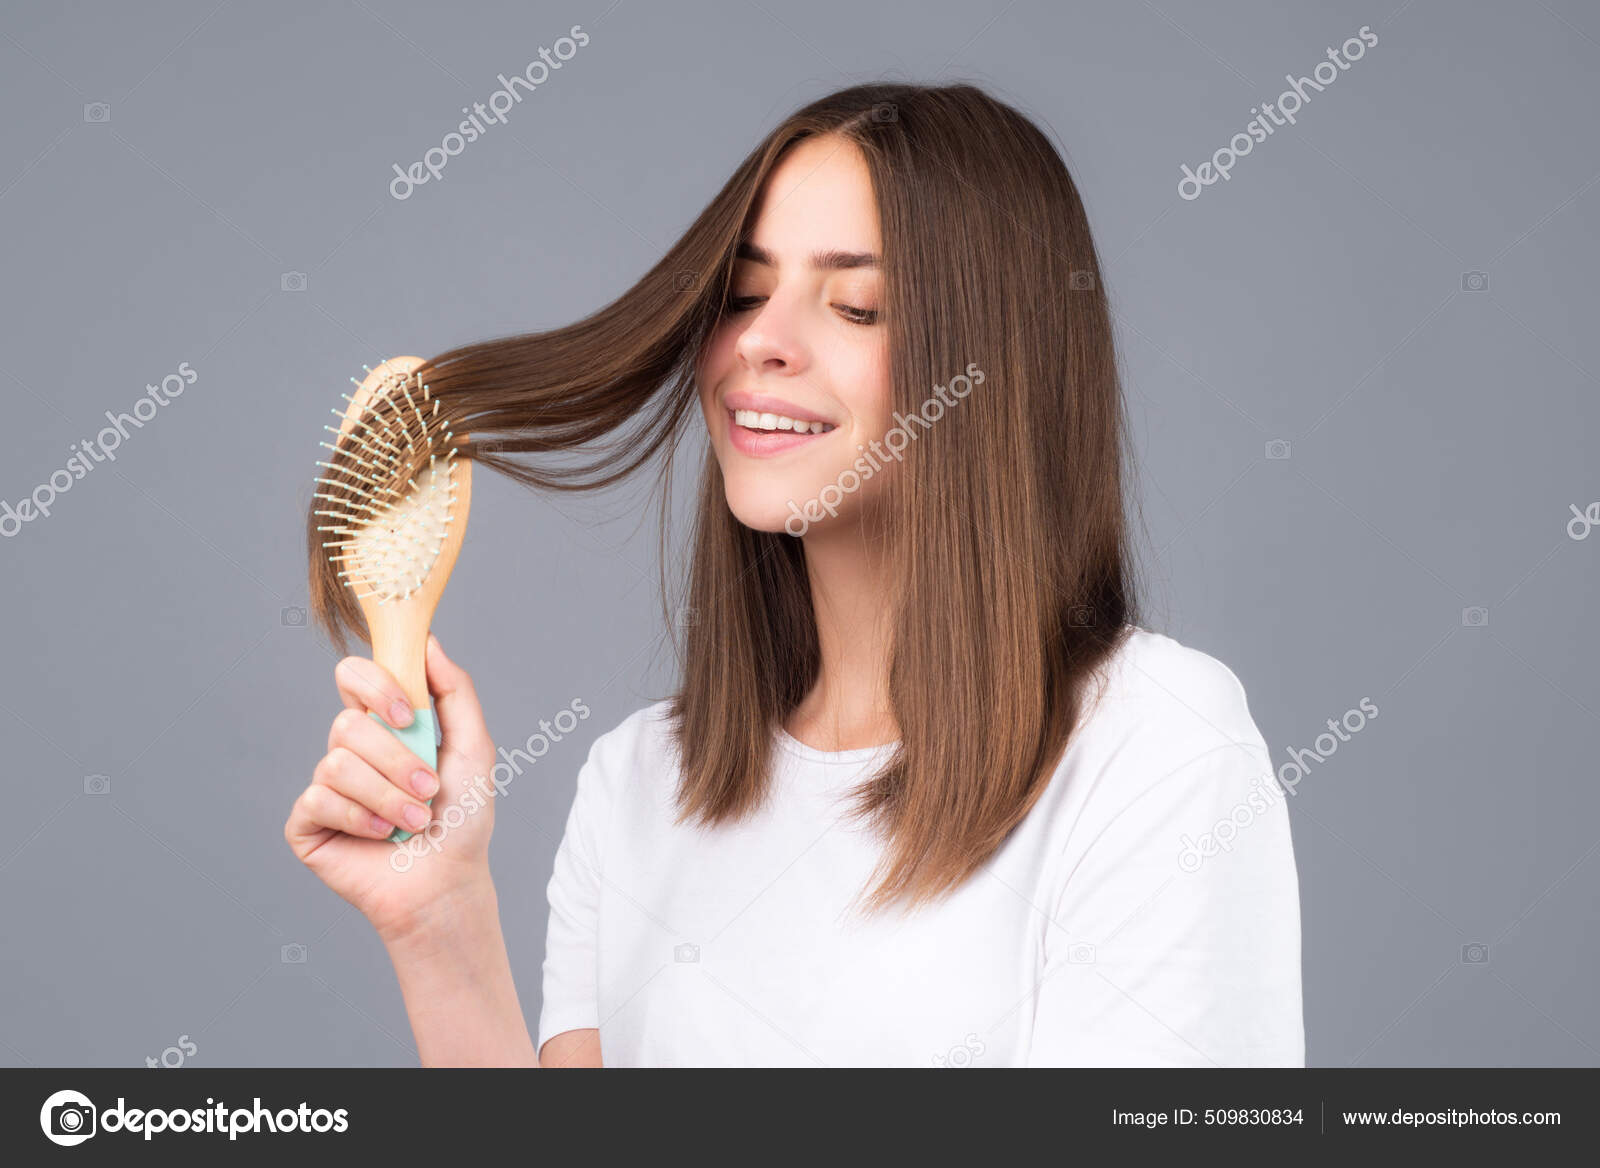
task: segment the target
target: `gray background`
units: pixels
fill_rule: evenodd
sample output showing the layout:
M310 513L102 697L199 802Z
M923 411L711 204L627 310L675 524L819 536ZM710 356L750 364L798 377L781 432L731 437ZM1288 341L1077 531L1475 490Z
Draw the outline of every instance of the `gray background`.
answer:
M337 708L330 649L281 614L305 603L301 521L326 412L362 362L572 321L618 294L652 265L765 131L803 101L860 79L973 80L1034 116L1060 144L1088 203L1117 313L1142 474L1152 625L1230 664L1279 763L1367 697L1382 713L1303 780L1290 803L1303 897L1307 1047L1312 1064L1595 1064L1600 1053L1597 966L1594 566L1600 539L1572 540L1565 524L1596 499L1596 110L1600 10L1579 0L1509 5L1412 1L934 5L921 3L201 3L16 6L0 24L1 497L14 503L64 464L69 449L186 360L199 381L1 549L7 797L0 851L0 1062L138 1066L189 1036L191 1065L411 1065L416 1055L386 955L362 919L299 867L280 835ZM507 935L529 1025L537 1017L550 864L588 742L671 685L646 484L607 496L548 500L485 473L476 482L471 535L435 628L476 678L496 741L516 744L576 695L595 713L503 802L492 853ZM1176 196L1180 163L1201 163L1283 88L1365 24L1380 43L1196 202ZM388 179L575 23L593 38L568 64L406 202L390 197Z

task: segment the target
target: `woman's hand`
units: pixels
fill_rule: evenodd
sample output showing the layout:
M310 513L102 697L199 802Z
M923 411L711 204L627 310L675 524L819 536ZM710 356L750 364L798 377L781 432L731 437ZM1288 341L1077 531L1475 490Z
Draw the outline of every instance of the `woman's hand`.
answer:
M411 705L393 676L369 658L347 657L335 667L335 680L345 707L332 721L327 752L313 770L311 782L295 801L283 832L295 855L330 888L363 913L386 942L410 933L491 885L487 854L493 823L491 771L496 756L470 676L445 655L436 638L428 636L425 671L442 734L436 775L368 712L394 725L401 708L409 718ZM396 825L415 834L402 845L386 841ZM457 826L449 827L440 816L458 805ZM421 812L420 822L407 814Z

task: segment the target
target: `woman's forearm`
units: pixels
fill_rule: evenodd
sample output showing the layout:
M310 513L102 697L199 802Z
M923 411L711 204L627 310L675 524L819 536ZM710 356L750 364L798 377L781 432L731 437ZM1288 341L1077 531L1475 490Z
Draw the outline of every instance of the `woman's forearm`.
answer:
M521 1009L498 916L498 900L491 881L464 891L437 905L427 918L384 940L398 977L422 1066L537 1066L537 1054Z

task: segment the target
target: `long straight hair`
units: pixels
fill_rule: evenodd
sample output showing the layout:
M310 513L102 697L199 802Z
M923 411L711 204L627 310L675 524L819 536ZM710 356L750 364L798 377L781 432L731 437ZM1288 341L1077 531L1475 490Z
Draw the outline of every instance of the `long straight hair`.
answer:
M1085 211L1064 163L1045 135L1024 115L972 85L865 84L845 89L800 108L755 148L668 253L634 286L594 314L562 328L455 347L417 370L471 436L460 454L531 487L574 491L608 486L655 460L662 469L662 515L674 448L698 406L694 369L726 308L738 245L752 225L765 179L795 142L826 134L852 144L865 156L881 222L890 372L895 413L927 415L932 391L975 364L983 380L912 441L886 484L880 520L891 563L889 697L901 737L885 764L853 792L852 813L876 826L885 844L865 908L912 907L947 896L981 868L1036 802L1084 714L1093 679L1136 617L1124 508L1127 436L1108 304ZM708 827L739 821L760 807L770 788L776 732L818 679L821 653L801 540L742 526L727 507L718 462L707 451L694 523L680 685L668 708L679 769L678 820ZM337 645L364 629L359 609L321 553L315 516L307 515L311 608Z

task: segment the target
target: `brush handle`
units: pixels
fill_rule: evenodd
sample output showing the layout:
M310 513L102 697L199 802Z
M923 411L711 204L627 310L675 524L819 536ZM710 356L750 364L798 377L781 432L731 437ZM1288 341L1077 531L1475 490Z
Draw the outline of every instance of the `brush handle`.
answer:
M426 681L426 643L432 612L432 600L424 606L419 595L408 600L379 606L364 614L369 624L374 662L395 678L413 709L413 721L405 727L396 729L375 713L370 714L436 773L435 718L431 706L431 696ZM398 827L387 839L396 843L404 842L414 834Z
M407 727L397 728L391 726L375 713L368 714L387 729L430 768L436 771L437 763L437 749L435 741L435 717L430 706L426 705L413 711L413 720ZM397 827L386 840L401 844L414 834ZM432 800L426 802L431 806Z

